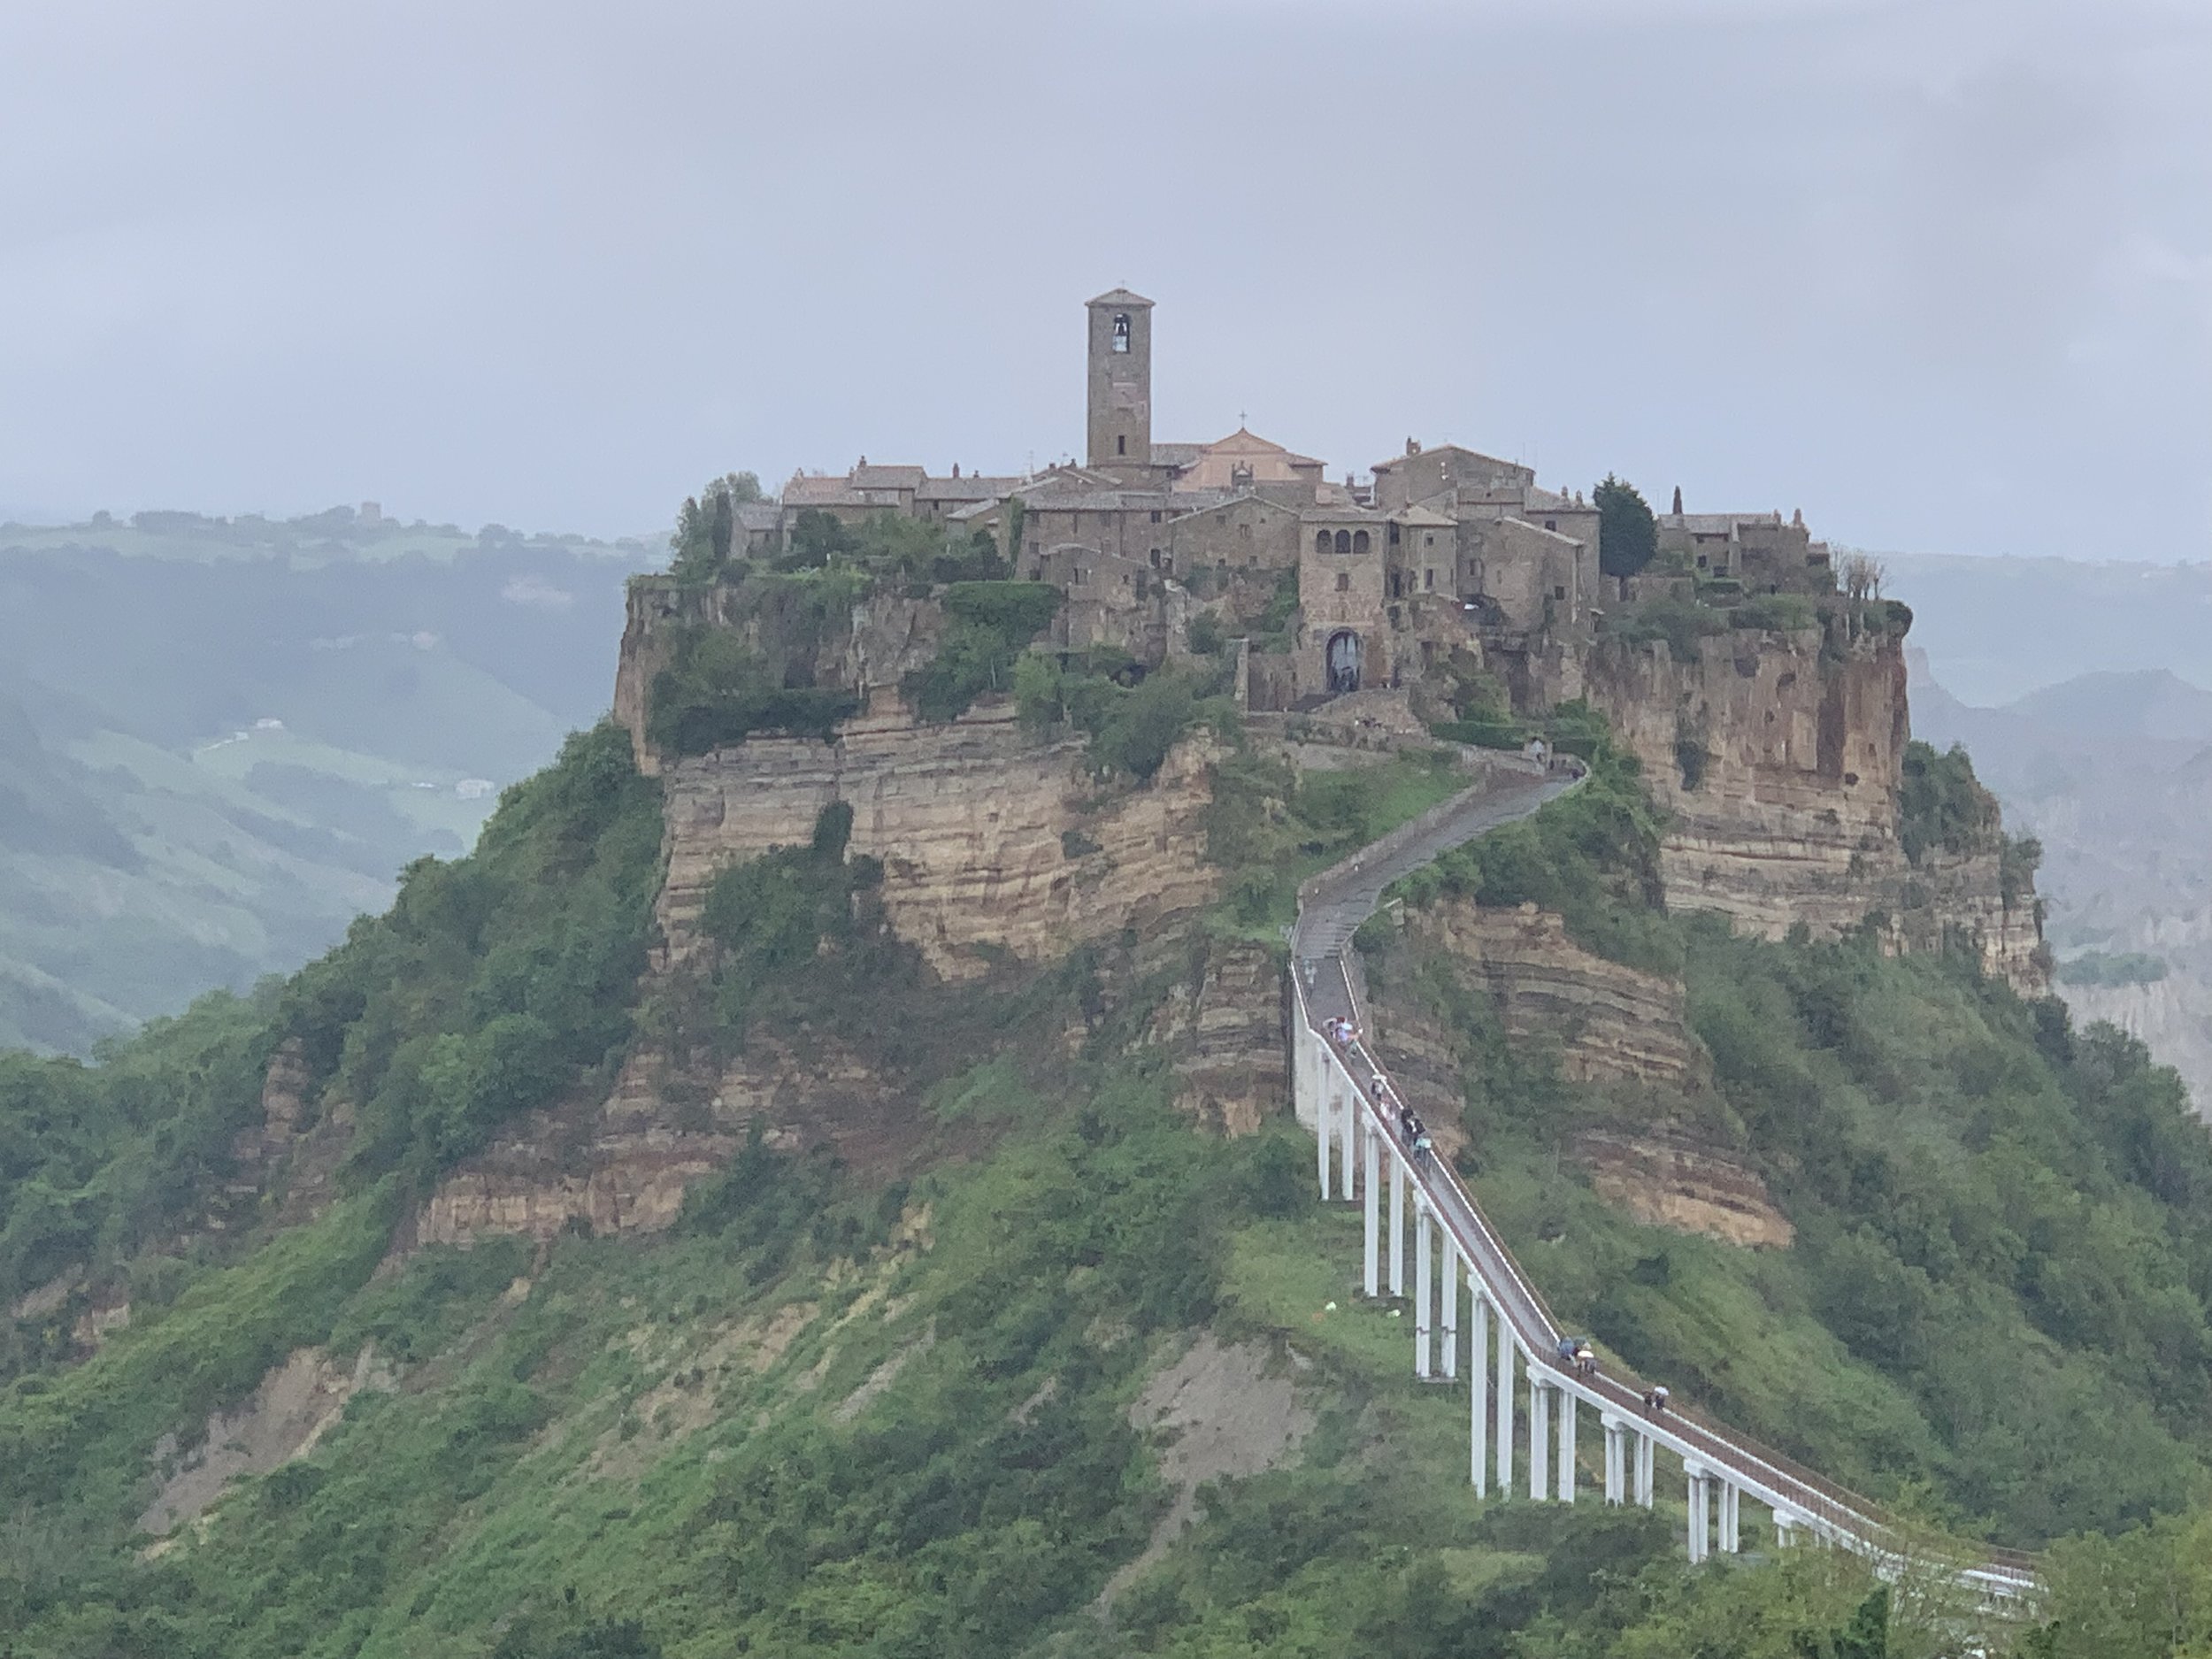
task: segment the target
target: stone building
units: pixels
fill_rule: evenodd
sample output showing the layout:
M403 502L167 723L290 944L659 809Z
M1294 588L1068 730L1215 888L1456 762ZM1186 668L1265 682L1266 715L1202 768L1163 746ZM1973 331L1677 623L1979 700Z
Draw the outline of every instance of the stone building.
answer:
M1747 591L1824 591L1832 584L1826 548L1778 514L1661 515L1661 561L1626 591L1600 576L1598 508L1578 493L1544 488L1530 467L1455 444L1406 442L1403 452L1372 465L1371 484L1329 480L1324 463L1241 426L1213 442L1161 442L1152 433L1154 302L1118 288L1086 303L1086 443L1083 457L1025 476L931 475L921 466L858 464L844 477L795 476L777 509L782 534L810 507L856 524L872 513L895 513L994 538L1019 578L1053 582L1069 595L1055 635L1067 648L1112 647L1154 665L1188 650L1190 621L1209 614L1218 634L1249 641L1248 680L1256 706L1308 706L1352 690L1413 689L1440 662L1478 663L1528 710L1581 694L1580 659L1603 606L1703 578L1732 577ZM762 534L747 521L748 547Z

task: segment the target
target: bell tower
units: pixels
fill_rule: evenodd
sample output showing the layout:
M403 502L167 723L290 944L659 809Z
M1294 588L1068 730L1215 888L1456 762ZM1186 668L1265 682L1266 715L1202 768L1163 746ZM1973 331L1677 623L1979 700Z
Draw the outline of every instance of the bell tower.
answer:
M1150 380L1150 325L1153 302L1124 288L1115 288L1088 302L1087 465L1101 470L1151 468Z

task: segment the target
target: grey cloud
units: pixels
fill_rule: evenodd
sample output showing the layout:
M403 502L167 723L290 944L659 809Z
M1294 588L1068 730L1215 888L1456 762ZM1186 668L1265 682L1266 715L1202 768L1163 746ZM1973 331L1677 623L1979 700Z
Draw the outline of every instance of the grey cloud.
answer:
M710 472L847 465L859 452L1002 468L1079 443L1079 301L1120 281L1159 300L1158 422L1164 435L1217 435L1238 419L1354 469L1419 433L1517 452L1572 483L1613 469L1704 502L1803 507L1823 530L1864 545L2205 556L2212 529L2212 121L2197 93L2212 65L2212 18L2191 5L1791 4L1789 0L1144 4L1123 8L368 4L93 4L0 13L0 506L296 510L371 496L409 516L621 532L651 526ZM2128 488L2048 489L2057 477L2127 478Z

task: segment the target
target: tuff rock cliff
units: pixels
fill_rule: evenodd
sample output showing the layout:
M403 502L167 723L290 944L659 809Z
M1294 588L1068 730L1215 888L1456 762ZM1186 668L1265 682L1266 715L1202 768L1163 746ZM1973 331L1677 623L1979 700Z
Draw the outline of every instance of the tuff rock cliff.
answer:
M1802 924L1818 938L1873 921L1892 949L1924 949L1962 941L1978 951L1985 969L2029 995L2046 990L2049 973L2033 891L2008 878L1998 838L1959 854L1932 848L1916 862L1907 856L1899 816L1909 719L1901 633L1878 629L1848 635L1839 616L1824 626L1793 631L1739 631L1702 639L1692 655L1678 657L1665 641L1594 647L1584 676L1589 699L1641 764L1647 788L1671 817L1661 853L1670 908L1719 910L1740 928L1773 939Z

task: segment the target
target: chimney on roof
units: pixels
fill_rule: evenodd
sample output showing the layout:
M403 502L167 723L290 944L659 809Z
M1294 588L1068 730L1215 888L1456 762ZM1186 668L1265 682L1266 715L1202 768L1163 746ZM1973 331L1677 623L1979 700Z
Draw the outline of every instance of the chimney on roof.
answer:
M1792 520L1793 527L1800 529L1805 528L1801 508L1793 509Z
M1684 511L1681 488L1678 483L1673 490L1671 513L1675 516L1681 516Z
M1409 457L1419 454L1422 447L1415 437L1409 436L1406 441L1405 454Z
M952 465L951 476L954 480L959 479L961 475L959 464L956 463Z

